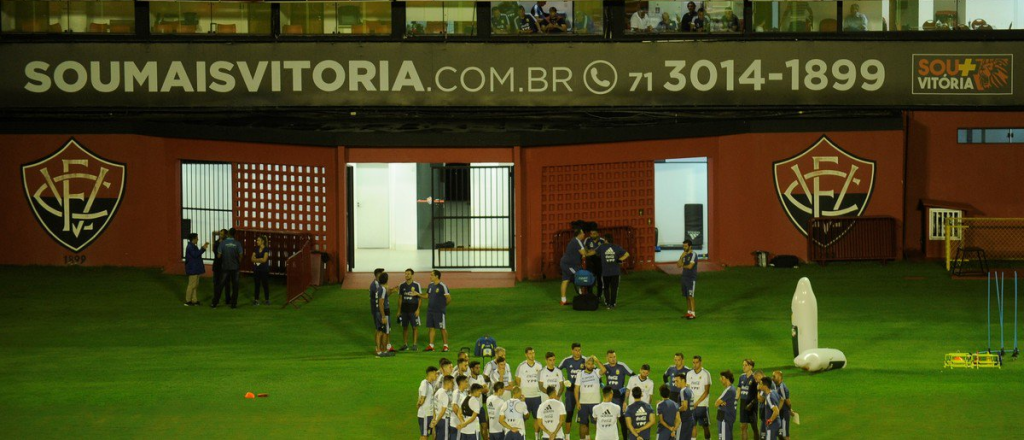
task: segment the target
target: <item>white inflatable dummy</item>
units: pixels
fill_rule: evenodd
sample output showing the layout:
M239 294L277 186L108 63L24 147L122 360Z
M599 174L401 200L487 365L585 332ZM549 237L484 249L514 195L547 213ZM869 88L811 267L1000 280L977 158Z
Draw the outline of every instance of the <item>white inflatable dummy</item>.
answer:
M818 348L818 323L816 298L811 287L810 281L805 277L799 280L792 302L792 334L794 357L794 362L797 367L813 372L845 368L847 360L844 354L839 350L828 348Z

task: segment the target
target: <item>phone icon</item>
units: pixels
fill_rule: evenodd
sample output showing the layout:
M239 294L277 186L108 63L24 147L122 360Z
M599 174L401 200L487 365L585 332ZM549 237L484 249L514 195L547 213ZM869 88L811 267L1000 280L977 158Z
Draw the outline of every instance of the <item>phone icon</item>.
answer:
M590 73L592 81L598 86L602 88L607 88L611 85L611 81L601 80L598 76L597 69L591 69Z

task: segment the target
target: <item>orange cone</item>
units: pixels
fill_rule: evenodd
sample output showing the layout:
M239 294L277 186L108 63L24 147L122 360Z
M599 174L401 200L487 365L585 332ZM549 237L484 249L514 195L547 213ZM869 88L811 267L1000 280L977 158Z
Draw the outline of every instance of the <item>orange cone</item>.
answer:
M255 397L254 393L250 392L247 392L244 397L247 399L254 399Z

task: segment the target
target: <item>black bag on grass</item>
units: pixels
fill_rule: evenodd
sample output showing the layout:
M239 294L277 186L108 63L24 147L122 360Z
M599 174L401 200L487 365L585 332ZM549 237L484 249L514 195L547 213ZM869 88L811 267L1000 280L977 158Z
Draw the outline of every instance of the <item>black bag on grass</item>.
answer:
M770 266L777 268L793 268L798 266L800 262L796 256L790 255L780 255L773 258L770 263Z
M575 296L573 299L573 309L579 311L596 311L599 307L599 299L595 295L588 293L584 293Z

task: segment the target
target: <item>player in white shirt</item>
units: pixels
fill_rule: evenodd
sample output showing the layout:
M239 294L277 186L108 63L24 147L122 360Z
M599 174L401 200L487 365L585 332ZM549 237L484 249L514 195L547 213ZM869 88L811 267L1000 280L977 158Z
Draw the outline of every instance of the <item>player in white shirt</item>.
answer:
M654 382L649 378L650 368L649 364L644 364L641 368L639 374L631 377L628 382L626 389L631 390L635 388L640 388L643 394L641 400L651 405L651 403L654 387ZM633 398L631 393L628 393L628 397L623 407L623 409L637 400Z
M469 362L470 374L468 381L470 387L476 384L481 385L484 391L476 398L481 408L483 408L490 389L489 379L481 373L481 364L477 361ZM481 432L487 432L489 420L486 412L481 412L480 416L478 419L481 426Z
M524 401L521 389L517 386L513 386L511 392L512 398L505 402L499 410L500 414L498 419L500 424L504 429L504 440L525 440L525 419L529 417L528 410Z
M562 428L565 422L566 413L564 405L559 399L556 387L548 387L546 391L549 399L542 403L538 409L538 416L535 422L536 430L542 433L542 439L547 440L564 440L564 436Z
M470 389L460 406L463 416L461 424L457 426L459 431L458 440L479 440L481 430L480 421L480 416L483 409L478 400L485 388L478 384L474 384Z
M420 440L426 440L428 439L433 413L433 401L435 390L433 384L436 380L438 369L435 367L431 366L426 368L426 378L421 383L418 390L417 412L418 424L420 431Z
M498 358L506 358L506 352L505 348L501 347L496 347L494 351L494 358L486 364L484 366L483 370L483 374L489 377L491 376L491 374L497 366L498 362Z
M576 381L574 389L577 408L577 420L579 427L579 438L584 440L589 438L589 428L592 418L592 411L594 407L602 401L602 388L601 379L605 372L605 367L597 360L596 356L591 356L585 361L584 369L577 374ZM595 369L596 366L600 366L600 369Z
M694 368L686 376L686 382L693 393L694 424L691 438L697 438L697 427L702 425L704 432L704 438L710 439L709 416L709 399L711 383L711 375L707 370L702 368L702 360L701 356L693 356L693 362Z
M443 439L447 439L449 433L447 419L448 411L450 411L451 394L454 384L454 378L451 376L445 376L442 380L442 387L435 392L433 399L433 417L430 423L430 429L436 433L435 439L439 440Z
M448 426L449 424L449 439L454 440L458 438L459 432L458 426L462 423L464 416L461 407L462 402L468 394L469 389L467 376L457 376L455 380L455 388L452 394L450 406Z
M543 367L540 363L535 361L535 353L533 347L527 347L525 350L526 360L521 363L517 368L515 373L516 379L516 383L522 390L525 402L532 416L537 418L537 410L541 403L544 394L539 387L539 374Z
M491 396L487 398L486 405L486 410L488 421L488 440L504 440L504 435L503 425L499 421L500 411L505 402L500 396L504 393L504 382L496 382L493 386L493 392Z
M556 360L555 354L552 352L547 352L545 357L546 365L540 372L538 381L541 388L546 390L548 387L553 386L558 390L559 397L561 397L565 391L566 387L564 383L565 379L562 370L557 368L555 364Z
M467 378L471 376L471 372L469 366L469 362L468 358L460 358L456 362L456 367L452 375L456 377L461 376L467 376Z
M441 358L439 362L438 370L438 376L436 381L434 384L435 389L439 389L443 388L442 380L446 376L451 376L454 378L453 370L454 366L447 358Z
M594 440L619 440L619 432L617 426L617 422L622 413L621 408L613 402L614 394L614 387L606 386L602 389L603 401L593 408L593 416L596 428Z
M499 397L506 401L512 397L510 391L513 384L511 371L504 357L499 357L495 359L495 366L488 375L491 385L501 382L507 385L504 391Z

